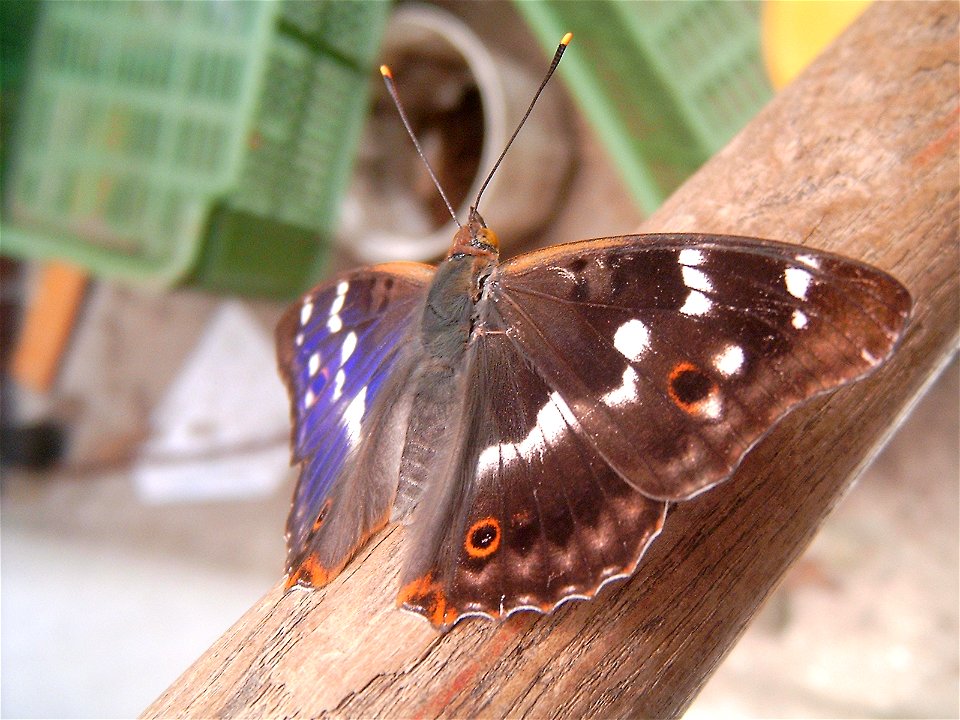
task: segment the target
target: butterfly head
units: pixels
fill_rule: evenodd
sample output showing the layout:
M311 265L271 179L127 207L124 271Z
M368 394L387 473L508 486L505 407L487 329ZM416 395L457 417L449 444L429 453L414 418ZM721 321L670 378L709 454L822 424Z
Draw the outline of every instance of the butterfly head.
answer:
M497 258L499 250L499 242L495 233L487 227L483 219L475 208L471 208L469 221L457 230L447 257L470 255Z

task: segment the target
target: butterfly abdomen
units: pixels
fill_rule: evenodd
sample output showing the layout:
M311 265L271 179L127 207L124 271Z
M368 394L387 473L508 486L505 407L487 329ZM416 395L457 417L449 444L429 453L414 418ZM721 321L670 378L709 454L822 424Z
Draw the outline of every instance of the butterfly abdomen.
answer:
M452 401L460 388L457 377L442 368L434 368L432 372L422 373L417 383L400 461L398 489L393 511L393 519L398 521L406 519L419 501L430 477L436 473L438 467L448 461L450 443L445 442L450 432L449 428L458 404Z

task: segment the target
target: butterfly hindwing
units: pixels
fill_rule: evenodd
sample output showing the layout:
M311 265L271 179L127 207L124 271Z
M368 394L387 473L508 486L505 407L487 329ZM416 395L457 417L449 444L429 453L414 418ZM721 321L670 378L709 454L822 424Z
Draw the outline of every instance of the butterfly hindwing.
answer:
M475 337L468 352L464 398L452 462L431 483L410 527L409 553L400 596L401 605L427 616L434 624L444 627L467 615L498 617L523 608L548 611L567 598L593 596L605 581L631 573L641 555L662 525L666 506L639 493L620 478L591 447L565 403L525 361L492 316Z
M910 297L903 287L883 272L838 256L802 247L744 238L697 235L652 235L579 242L525 255L503 265L491 291L499 313L522 354L566 402L593 446L623 477L648 496L669 501L688 497L729 477L747 450L790 409L804 400L864 375L890 355L910 312Z
M416 360L403 350L407 336L434 271L431 267L413 263L392 263L347 273L315 289L287 311L277 327L278 362L291 399L293 462L300 464L300 473L287 526L287 584L321 585L338 572L357 547L373 532L385 523L396 492L396 469L403 438L398 434L408 409L404 379Z

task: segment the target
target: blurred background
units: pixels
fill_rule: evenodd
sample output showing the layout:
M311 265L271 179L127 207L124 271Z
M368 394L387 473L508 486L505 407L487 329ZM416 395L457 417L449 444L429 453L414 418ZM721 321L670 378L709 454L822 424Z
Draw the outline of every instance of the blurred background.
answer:
M433 260L447 249L453 227L382 88L376 65L389 62L412 123L461 217L536 88L560 37L569 29L577 36L552 84L484 197L483 214L510 254L543 245L628 232L727 141L867 3L859 2L483 2L394 3L333 0L89 2L0 2L0 343L0 463L0 713L5 717L128 717L138 714L282 575L283 527L295 476L288 466L288 405L274 366L272 331L287 301L330 274L357 264L396 259ZM826 526L690 710L689 716L956 716L958 712L958 368L955 360Z

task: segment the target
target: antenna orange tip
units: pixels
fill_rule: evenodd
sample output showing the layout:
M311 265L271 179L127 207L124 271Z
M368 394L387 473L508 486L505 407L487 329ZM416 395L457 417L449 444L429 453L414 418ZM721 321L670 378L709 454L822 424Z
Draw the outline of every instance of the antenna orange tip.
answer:
M386 78L393 79L392 73L390 69L387 65L381 65L380 68L381 75Z
M571 32L567 32L563 37L560 42L561 45L566 46L572 41L573 35Z

